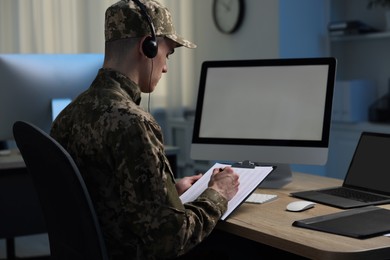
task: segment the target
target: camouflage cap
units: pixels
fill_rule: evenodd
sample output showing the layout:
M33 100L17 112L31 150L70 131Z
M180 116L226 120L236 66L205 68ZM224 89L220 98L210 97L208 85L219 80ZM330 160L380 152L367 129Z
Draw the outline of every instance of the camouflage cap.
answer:
M122 0L107 8L105 16L105 38L106 42L133 37L142 37L147 35L151 35L151 30L147 18L142 15L142 11L134 1L128 0ZM147 13L152 21L155 31L156 36L163 36L172 40L178 44L178 46L184 46L188 48L196 48L195 44L187 40L176 34L173 24L171 15L168 9L158 2L154 0L140 0L145 5Z

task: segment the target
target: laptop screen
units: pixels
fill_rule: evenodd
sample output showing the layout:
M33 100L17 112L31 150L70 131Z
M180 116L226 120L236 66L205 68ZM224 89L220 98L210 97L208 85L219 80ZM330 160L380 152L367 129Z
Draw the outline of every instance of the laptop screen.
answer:
M373 191L389 195L390 193L390 156L389 158L390 150L390 134L362 132L361 136L356 149L350 165L343 186L364 188L364 190Z

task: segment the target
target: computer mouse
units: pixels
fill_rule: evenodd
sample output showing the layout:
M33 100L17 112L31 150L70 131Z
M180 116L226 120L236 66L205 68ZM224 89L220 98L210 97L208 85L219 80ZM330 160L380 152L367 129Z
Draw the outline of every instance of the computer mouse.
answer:
M298 201L294 201L288 204L286 208L287 211L299 212L302 211L312 208L316 203L309 201L300 200Z

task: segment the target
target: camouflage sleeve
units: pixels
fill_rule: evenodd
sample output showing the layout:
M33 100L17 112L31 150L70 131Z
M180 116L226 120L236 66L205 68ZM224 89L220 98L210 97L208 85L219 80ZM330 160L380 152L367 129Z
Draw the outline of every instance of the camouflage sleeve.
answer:
M156 130L153 126L141 121L142 122L133 122L127 130L127 135L121 137L119 150L126 159L119 164L119 170L123 175L123 183L121 189L121 200L129 218L130 230L142 239L145 246L145 254L151 254L163 257L172 257L186 252L203 240L213 229L227 207L227 201L218 193L212 189L207 189L195 202L183 205L176 191L174 180L168 161L164 154L164 147L161 140L156 135Z

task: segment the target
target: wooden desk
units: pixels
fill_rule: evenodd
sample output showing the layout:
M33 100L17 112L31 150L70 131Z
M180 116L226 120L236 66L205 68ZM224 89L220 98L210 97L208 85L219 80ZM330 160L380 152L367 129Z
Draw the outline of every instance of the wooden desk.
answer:
M303 212L289 212L285 210L287 204L298 199L289 196L290 193L296 191L340 185L342 181L338 179L329 178L313 175L297 173L293 173L293 181L281 189L260 189L255 192L264 193L277 194L279 199L263 204L254 204L244 203L230 216L226 222L219 222L217 228L230 233L301 256L312 259L390 259L390 237L381 236L373 238L362 240L301 228L293 227L292 223L296 220L318 216L340 211L340 209L318 204L313 208ZM382 207L390 209L390 205L385 205Z

